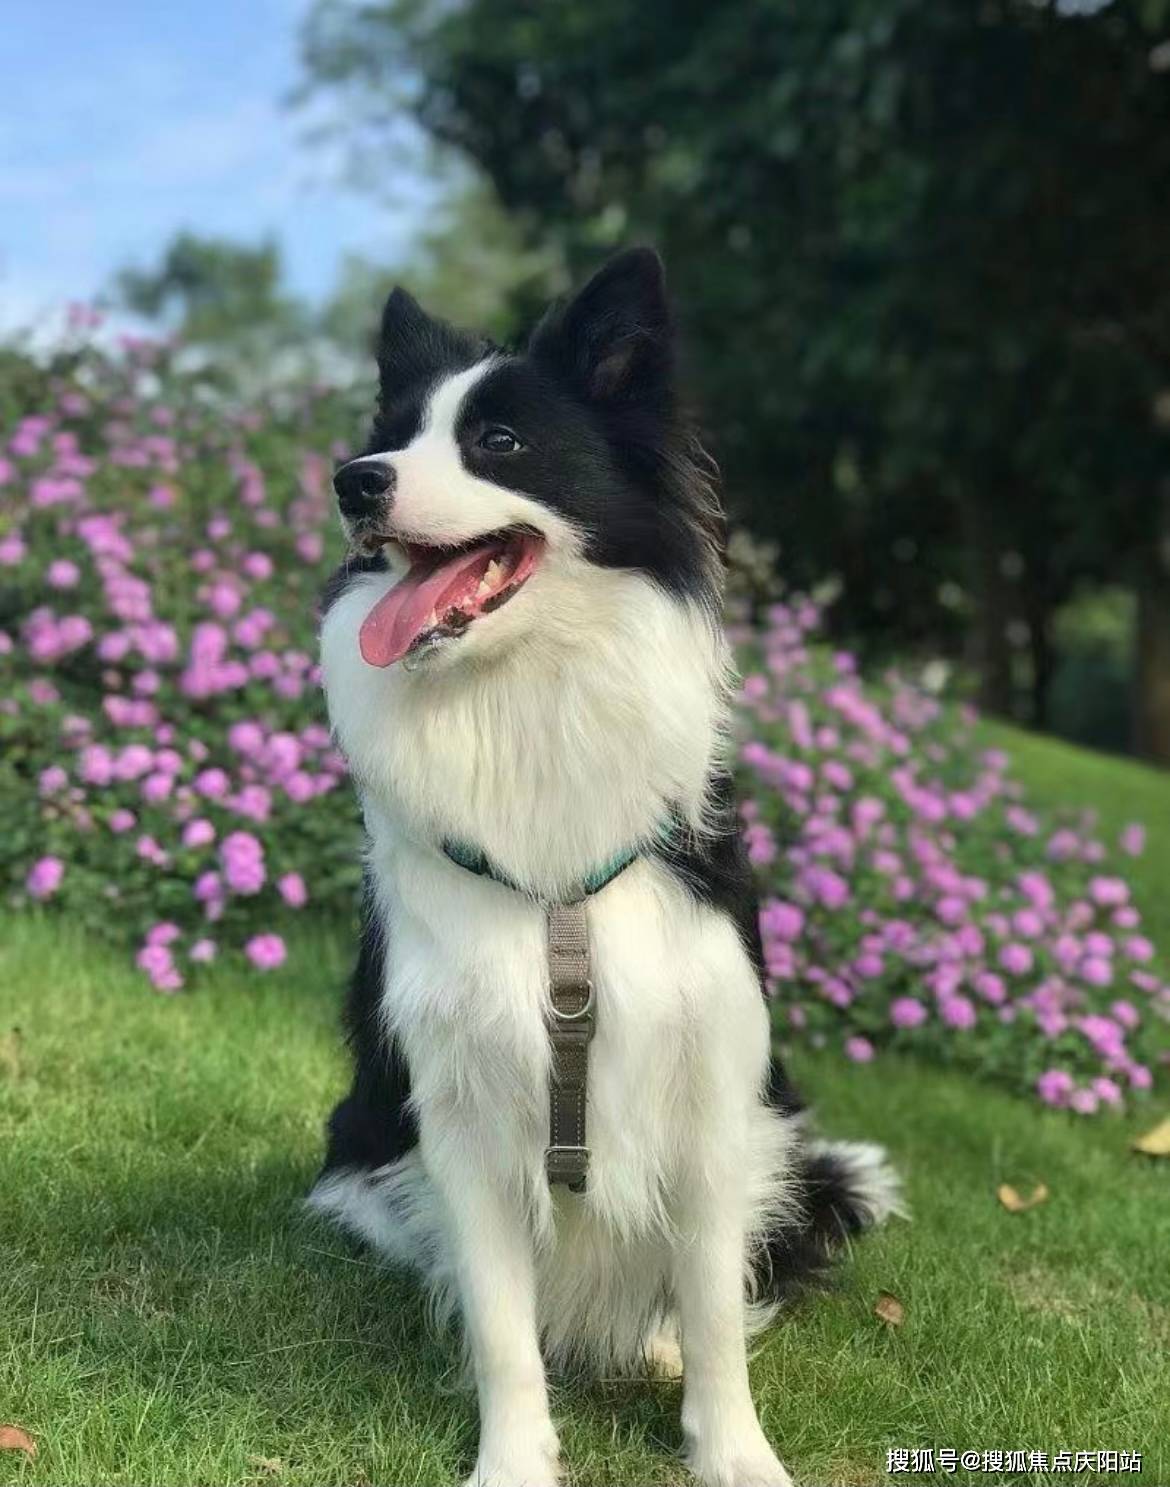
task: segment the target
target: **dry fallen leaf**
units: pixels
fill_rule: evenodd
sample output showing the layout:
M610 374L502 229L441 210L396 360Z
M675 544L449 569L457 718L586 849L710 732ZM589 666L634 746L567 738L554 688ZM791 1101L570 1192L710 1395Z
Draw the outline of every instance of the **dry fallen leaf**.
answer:
M0 1450L21 1450L31 1459L36 1457L38 1447L35 1441L21 1428L11 1425L0 1426Z
M878 1299L874 1307L874 1315L891 1327L896 1328L901 1327L905 1318L905 1308L902 1302L896 1296L888 1292L884 1291L879 1293Z
M283 1458L272 1458L256 1455L248 1456L248 1463L268 1475L278 1475L283 1472L284 1466Z
M1046 1185L1042 1183L1034 1187L1030 1195L1025 1197L1015 1188L1007 1184L1001 1184L997 1190L998 1200L1005 1209L1012 1213L1023 1213L1046 1202L1049 1196L1049 1191Z
M1169 1116L1133 1142L1133 1150L1152 1156L1170 1157L1170 1118Z

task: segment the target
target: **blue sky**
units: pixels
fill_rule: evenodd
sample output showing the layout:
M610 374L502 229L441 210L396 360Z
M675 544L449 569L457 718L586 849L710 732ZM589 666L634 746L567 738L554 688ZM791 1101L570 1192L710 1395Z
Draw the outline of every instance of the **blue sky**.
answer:
M385 201L343 187L336 152L306 144L307 119L281 103L297 79L297 30L308 0L182 0L163 6L156 0L45 0L5 7L0 43L0 326L36 324L66 300L91 298L124 263L151 263L179 227L254 241L269 232L282 244L291 288L316 300L329 290L346 250L386 259L400 251L428 206L428 184L418 170L389 167Z

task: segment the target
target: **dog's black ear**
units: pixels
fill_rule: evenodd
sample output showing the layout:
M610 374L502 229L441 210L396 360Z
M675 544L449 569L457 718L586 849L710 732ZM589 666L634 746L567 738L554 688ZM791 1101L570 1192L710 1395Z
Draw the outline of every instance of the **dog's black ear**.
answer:
M383 382L399 383L409 381L412 373L425 363L437 329L436 323L421 307L411 294L400 286L396 286L388 297L382 313L377 346L377 361Z
M673 326L666 295L664 269L658 254L650 248L633 248L614 257L595 274L572 300L551 308L531 335L530 354L556 371L588 399L604 405L658 398L670 384L673 364Z

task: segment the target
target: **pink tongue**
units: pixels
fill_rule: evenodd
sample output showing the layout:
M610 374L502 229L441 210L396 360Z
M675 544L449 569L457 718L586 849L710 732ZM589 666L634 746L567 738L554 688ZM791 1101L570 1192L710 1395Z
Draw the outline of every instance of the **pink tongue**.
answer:
M441 623L445 610L475 590L499 544L490 543L471 551L458 554L432 570L416 565L377 603L364 620L359 633L359 644L363 659L372 666L387 667L399 660L428 626L429 616L433 610Z

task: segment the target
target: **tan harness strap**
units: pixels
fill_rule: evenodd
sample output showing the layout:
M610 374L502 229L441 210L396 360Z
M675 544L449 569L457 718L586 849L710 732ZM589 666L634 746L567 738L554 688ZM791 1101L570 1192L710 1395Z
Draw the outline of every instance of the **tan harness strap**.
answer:
M570 903L547 905L550 1006L549 1030L551 1047L549 1140L545 1163L550 1183L565 1183L574 1192L584 1191L589 1162L586 1127L588 1048L595 1031L593 984L591 978L585 899Z

